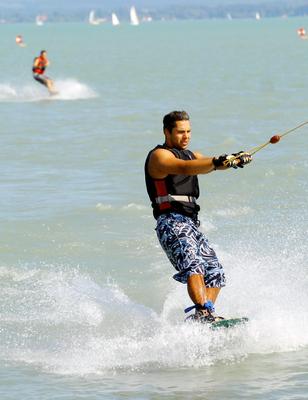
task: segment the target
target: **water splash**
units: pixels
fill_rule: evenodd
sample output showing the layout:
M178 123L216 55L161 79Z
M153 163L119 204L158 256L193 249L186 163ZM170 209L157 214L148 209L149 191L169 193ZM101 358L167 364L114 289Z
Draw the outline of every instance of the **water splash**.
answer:
M19 86L10 84L8 83L0 84L0 102L35 102L40 101L75 100L88 99L97 97L98 95L95 91L85 84L73 79L66 79L64 80L57 80L55 84L58 94L51 96L49 94L45 87L36 83L23 85Z
M0 351L3 359L31 364L47 371L63 374L100 374L112 370L145 370L153 368L172 368L191 367L198 368L219 363L236 363L252 354L264 354L297 350L308 344L307 281L304 273L290 276L280 273L284 266L267 257L255 258L247 254L243 261L234 266L229 273L230 284L220 296L217 306L226 317L237 316L248 316L250 320L247 325L225 330L212 331L206 326L184 323L183 309L189 304L185 286L174 283L159 313L133 301L115 284L97 284L90 276L79 270L62 266L12 267L1 267ZM228 263L235 255L222 254L223 261ZM292 258L284 260L289 266L302 260ZM294 289L302 295L294 296ZM276 280L269 280L272 275Z
M76 80L72 79L67 79L65 80L58 80L55 82L55 86L59 94L52 96L52 99L57 100L57 99L62 100L74 100L94 98L99 95L93 90L85 84L81 83Z

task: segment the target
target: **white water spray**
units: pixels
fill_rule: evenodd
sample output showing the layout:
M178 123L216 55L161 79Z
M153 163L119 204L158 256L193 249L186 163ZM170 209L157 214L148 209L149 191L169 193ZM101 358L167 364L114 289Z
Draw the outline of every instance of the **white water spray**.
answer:
M74 79L55 80L55 87L58 92L56 95L51 96L46 88L42 85L40 85L35 82L19 86L15 84L5 83L0 83L0 102L31 102L44 101L46 100L51 101L64 100L68 101L73 100L89 99L98 97L98 94L91 88L89 86Z

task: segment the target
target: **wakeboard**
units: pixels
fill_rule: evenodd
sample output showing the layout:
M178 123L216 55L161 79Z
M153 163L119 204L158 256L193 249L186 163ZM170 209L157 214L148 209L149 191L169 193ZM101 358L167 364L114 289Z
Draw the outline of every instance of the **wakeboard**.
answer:
M194 318L194 315L191 315L185 319L185 322L190 322L198 324L203 324L207 325L210 329L232 328L236 326L244 325L245 324L249 321L247 317L229 318L216 319L218 321L210 322L206 320L199 320Z
M214 330L216 329L227 328L231 328L237 326L246 324L249 320L247 317L238 317L240 318L236 318L222 319L215 322L213 322L209 324L210 328Z

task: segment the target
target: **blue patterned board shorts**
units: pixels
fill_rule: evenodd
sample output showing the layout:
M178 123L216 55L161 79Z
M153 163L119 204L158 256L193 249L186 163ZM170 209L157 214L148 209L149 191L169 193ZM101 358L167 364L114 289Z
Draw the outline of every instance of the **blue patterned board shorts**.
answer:
M208 241L204 234L198 230L197 224L190 218L177 213L164 214L158 217L156 230L157 236L162 247L173 266L178 272L173 277L176 281L186 284L189 276L196 274L203 274L206 287L221 287L225 286L225 278L223 268L218 260L214 250L210 246Z

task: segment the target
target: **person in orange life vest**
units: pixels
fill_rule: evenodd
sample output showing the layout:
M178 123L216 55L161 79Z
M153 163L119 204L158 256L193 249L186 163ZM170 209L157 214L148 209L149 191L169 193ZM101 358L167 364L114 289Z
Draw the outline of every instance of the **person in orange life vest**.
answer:
M48 65L49 65L49 61L47 57L47 53L46 50L42 50L39 56L34 59L33 66L32 65L33 78L40 83L46 86L48 89L50 93L54 93L54 84L52 80L53 79L51 79L45 75L45 71Z
M217 170L242 167L252 161L251 154L241 152L230 155L225 154L218 157L205 157L201 153L188 150L191 137L191 128L189 116L185 111L174 111L164 116L163 127L165 141L163 145L158 145L149 152L145 164L145 177L147 189L152 205L154 217L157 221L156 230L158 239L169 260L177 271L173 278L178 281L187 285L188 293L194 305L186 309L185 313L195 308L195 313L189 316L188 319L201 322L213 322L224 318L216 316L214 305L221 288L225 285L225 277L223 268L204 234L199 229L198 213L200 208L196 201L199 196L198 174L207 174Z

